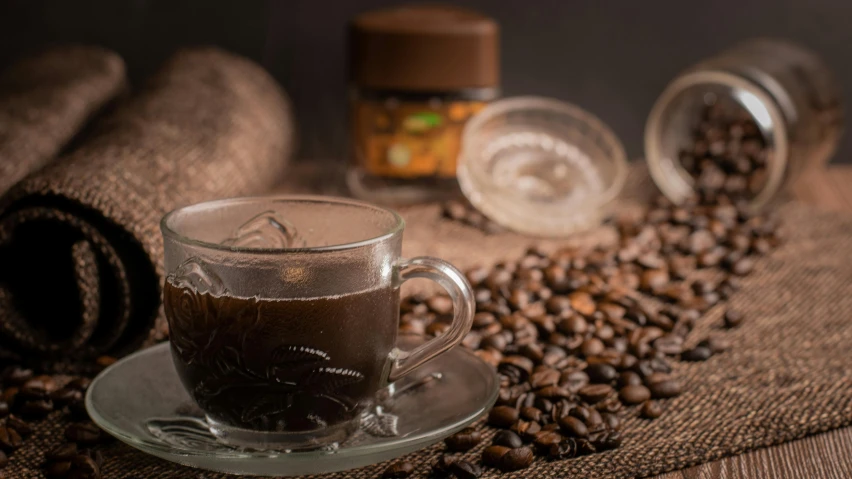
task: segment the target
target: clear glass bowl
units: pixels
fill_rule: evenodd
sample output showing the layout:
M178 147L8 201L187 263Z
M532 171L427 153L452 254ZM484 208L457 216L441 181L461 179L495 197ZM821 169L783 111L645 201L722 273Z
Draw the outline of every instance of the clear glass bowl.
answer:
M606 215L609 207L624 185L627 173L627 163L623 146L611 130L595 116L575 106L552 99L533 97L517 97L496 101L488 106L470 120L463 131L462 146L457 175L463 192L477 209L496 222L517 232L539 236L563 236L597 226Z

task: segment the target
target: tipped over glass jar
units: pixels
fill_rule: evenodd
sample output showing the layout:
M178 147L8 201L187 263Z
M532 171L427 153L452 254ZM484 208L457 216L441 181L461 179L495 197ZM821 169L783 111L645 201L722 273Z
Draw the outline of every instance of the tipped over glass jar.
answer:
M838 82L826 65L812 52L783 40L758 39L741 44L697 64L683 72L670 83L656 102L647 121L645 133L645 153L653 180L668 198L679 204L694 194L703 195L721 191L733 199L747 201L756 209L761 208L806 170L825 165L837 148L843 127L843 113Z

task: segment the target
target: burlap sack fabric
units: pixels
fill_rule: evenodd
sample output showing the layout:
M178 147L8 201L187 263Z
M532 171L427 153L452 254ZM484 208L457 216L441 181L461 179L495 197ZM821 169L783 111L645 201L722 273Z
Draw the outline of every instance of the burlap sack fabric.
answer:
M254 65L213 49L182 52L170 62L144 92L101 124L87 141L56 164L22 182L0 202L0 238L3 268L0 292L0 325L8 345L51 352L121 352L163 337L159 300L162 252L157 222L166 209L209 198L261 192L278 178L291 144L291 128L286 103L274 82ZM625 426L625 441L621 449L558 463L539 460L529 469L502 477L627 477L653 475L852 423L852 378L848 374L848 345L852 339L852 262L846 253L852 244L852 216L816 212L793 203L781 210L787 242L770 256L761 260L730 304L746 314L745 325L726 334L733 342L732 350L702 363L677 365L686 393L666 403L668 413L653 422L633 418ZM516 257L532 240L512 233L490 235L440 219L438 205L406 209L405 255L432 254L464 267ZM108 478L222 478L227 476L182 467L148 456L119 443L103 447L106 460L102 474ZM67 419L58 412L37 424L36 433L11 457L5 478L41 478L45 452L62 442ZM439 444L405 457L416 466L416 477L425 477L444 447ZM319 477L327 479L377 478L388 464ZM718 325L724 306L711 310L691 337L696 341ZM605 228L571 239L569 243L596 244L612 240L611 230ZM476 459L493 432L486 432L486 441L466 455ZM633 174L633 185L648 185L641 174ZM564 242L548 241L544 246L555 246ZM498 475L490 468L485 477Z
M0 73L0 195L26 175L39 169L55 158L60 151L81 129L88 120L121 92L126 85L125 68L122 59L112 52L97 47L85 46L66 46L53 48L22 60Z
M0 333L4 345L19 352L74 357L123 353L139 347L145 340L154 341L166 337L166 326L159 307L162 279L162 243L157 225L163 214L176 207L208 199L260 193L279 181L293 146L293 126L288 103L277 83L260 67L244 59L213 49L195 49L178 52L140 92L99 123L77 148L48 167L19 183L0 200L0 260L4 265L0 274Z
M676 371L684 380L684 395L665 403L668 412L654 422L635 418L626 423L624 444L620 449L572 460L551 462L538 459L530 469L502 476L510 478L625 477L645 476L690 466L749 450L852 424L852 377L848 374L849 360L848 345L852 339L852 261L846 253L852 245L852 217L834 213L818 213L798 203L782 207L783 230L788 238L780 249L758 262L755 270L729 304L745 313L747 320L739 329L723 333L733 341L733 349L703 363L679 364ZM407 254L442 254L462 266L492 262L519 253L531 239L511 234L488 235L438 219L438 206L424 206L405 211ZM229 476L190 469L151 457L118 443L105 448L104 478L223 478ZM10 478L39 477L38 467L46 450L61 443L65 421L57 414L40 424L37 434L15 453L6 472ZM415 477L425 478L444 446L439 444L403 458L416 465ZM389 464L384 463L351 471L317 477L325 479L376 479ZM719 326L724 305L711 310L691 336L694 342ZM605 228L575 240L586 243L607 242L608 233ZM465 456L476 459L494 432L488 432L482 444ZM427 239L436 231L442 240L439 245ZM496 470L488 469L483 477L497 477ZM507 256L493 256L504 250Z

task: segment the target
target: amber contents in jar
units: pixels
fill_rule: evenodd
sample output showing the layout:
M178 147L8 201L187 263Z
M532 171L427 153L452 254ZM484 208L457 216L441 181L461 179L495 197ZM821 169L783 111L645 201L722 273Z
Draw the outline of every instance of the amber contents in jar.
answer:
M462 130L467 120L498 95L499 72L498 57L498 27L492 19L473 11L454 7L414 6L373 11L357 16L352 23L350 40L351 106L351 146L352 164L348 177L349 187L356 196L384 203L405 203L454 197L459 193L456 172Z

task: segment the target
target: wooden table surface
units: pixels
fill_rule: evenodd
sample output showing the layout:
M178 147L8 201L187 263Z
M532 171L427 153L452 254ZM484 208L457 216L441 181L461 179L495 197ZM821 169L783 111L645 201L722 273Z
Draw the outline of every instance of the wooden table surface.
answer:
M762 449L683 470L659 476L655 479L767 478L765 479L843 479L852 478L852 426L769 448ZM795 185L793 192L797 198L823 209L852 211L852 166L834 166L827 170L810 174Z

